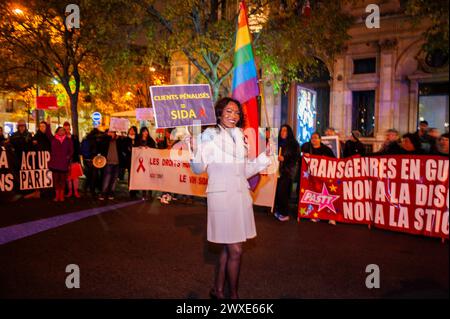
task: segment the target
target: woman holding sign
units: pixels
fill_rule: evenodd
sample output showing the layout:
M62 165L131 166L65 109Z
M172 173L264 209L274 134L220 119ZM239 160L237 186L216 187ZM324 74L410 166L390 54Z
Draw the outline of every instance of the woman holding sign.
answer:
M249 163L247 157L247 147L241 127L243 122L243 116L241 104L237 101L230 98L223 98L217 102L215 109L217 120L217 127L206 129L197 139L192 151L191 166L194 173L198 174L208 172L207 201L208 212L207 231L207 240L214 243L222 244L223 248L219 260L214 287L209 294L214 298L224 298L224 284L227 277L230 290L230 296L233 300L238 298L238 283L243 242L256 236L256 232L252 200L247 179L265 169L271 162L270 158L264 153L260 154L255 162Z

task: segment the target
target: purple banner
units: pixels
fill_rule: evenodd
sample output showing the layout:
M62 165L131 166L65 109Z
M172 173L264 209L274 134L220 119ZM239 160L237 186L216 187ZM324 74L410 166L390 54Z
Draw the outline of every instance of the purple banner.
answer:
M216 119L210 86L205 84L195 84L193 85L180 85L158 86L151 86L150 90L153 106L156 125L157 128L169 128L183 126L193 126L194 122L204 125L216 125Z

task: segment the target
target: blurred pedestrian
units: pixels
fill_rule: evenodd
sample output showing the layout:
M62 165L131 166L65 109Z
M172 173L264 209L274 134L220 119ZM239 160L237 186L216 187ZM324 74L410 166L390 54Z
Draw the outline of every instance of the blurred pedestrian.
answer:
M350 157L356 155L365 156L366 154L365 148L364 144L360 141L361 135L361 133L357 130L353 130L351 133L350 139L345 142L343 156L346 157Z
M102 191L99 197L99 200L103 200L107 198L111 200L115 199L115 190L119 173L119 169L121 146L118 141L118 137L115 131L108 130L101 143L101 149L100 153L106 158L106 165L104 169L102 187Z
M137 147L146 148L156 148L156 143L151 136L147 127L143 126L145 127L141 127L139 135L136 144ZM142 200L147 200L152 198L152 191L142 190Z
M449 155L449 133L445 133L440 136L436 145L436 148L434 153L432 154L436 155L439 155L448 157Z
M373 155L391 155L400 154L402 153L402 149L400 145L400 137L399 132L395 129L388 129L385 134L385 140L380 150L379 151L374 153Z
M3 127L0 126L0 146L3 146L6 140L5 135L4 137Z
M132 156L132 149L137 146L138 135L138 131L136 126L131 126L127 133L127 137L125 137L123 144L123 148L122 150L124 154L125 169L126 168L128 172L128 185L130 185L131 168ZM130 190L129 193L131 198L135 198L137 195L137 191L133 190Z
M422 144L420 139L417 134L409 133L407 133L402 136L401 144L401 148L402 148L401 154L408 155L421 155L426 154L422 147L423 147L423 144Z
M281 127L278 137L278 144L279 152L278 150L279 172L275 200L275 210L274 217L281 221L287 221L290 219L289 214L289 200L292 186L292 182L295 176L298 162L300 155L300 147L294 136L292 128L286 124Z
M73 146L73 155L71 163L67 180L68 190L66 197L72 197L72 195L78 198L80 197L79 192L79 179L83 174L81 163L80 154L80 144L79 139L77 135L71 134L71 127L70 123L66 121L63 125L66 132L67 138L72 142Z

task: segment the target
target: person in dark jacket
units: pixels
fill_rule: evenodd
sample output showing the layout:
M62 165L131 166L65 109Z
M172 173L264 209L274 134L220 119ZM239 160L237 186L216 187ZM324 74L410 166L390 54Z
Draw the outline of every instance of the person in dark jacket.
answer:
M132 153L132 149L137 146L138 133L137 128L136 126L131 126L123 142L123 146L122 151L124 156L123 157L124 168L127 169L128 173L128 183L130 184L131 167ZM132 189L129 193L131 198L135 198L137 194L137 191L133 190Z
M138 147L142 147L157 148L156 143L150 135L149 131L147 127L142 127L140 131L136 145ZM142 193L142 200L147 200L151 198L152 196L152 191L147 191L143 190Z
M50 151L51 149L51 142L47 136L46 131L47 133L47 122L43 121L41 121L39 125L39 128L36 134L32 137L32 141L33 149L36 151Z
M444 133L439 137L437 141L435 150L433 154L434 155L446 156L447 158L449 155L449 133Z
M4 127L0 127L0 146L3 146L6 141L6 139L4 135L3 128Z
M100 144L100 154L106 157L106 165L104 169L102 188L102 192L100 196L99 195L99 200L103 200L107 197L108 199L113 200L117 181L119 174L121 155L122 151L121 148L122 146L115 131L108 130L106 136L102 140Z
M278 140L278 159L280 164L279 169L279 175L275 199L275 208L276 210L274 216L281 221L287 221L290 219L289 214L289 207L288 207L293 178L295 177L296 169L300 153L300 147L294 136L292 128L288 125L284 124L280 130Z
M353 131L352 131L350 139L346 141L345 145L344 146L343 156L346 157L350 157L356 155L365 156L366 154L365 148L364 144L360 141L361 135L360 131L355 130Z
M390 129L386 131L386 138L384 143L379 151L373 154L374 155L391 155L400 154L403 152L401 147L400 144L399 132L394 129Z
M423 144L422 144L420 139L417 134L409 133L407 133L402 136L401 146L402 150L401 154L408 155L422 155L427 153L423 150Z
M152 137L150 135L148 128L144 126L144 127L141 128L140 133L137 140L136 146L141 147L145 147L156 148L156 143Z
M307 142L302 145L301 150L302 154L308 154L320 156L324 156L328 157L335 158L335 156L331 148L328 147L321 142L321 137L320 133L316 132L312 134L310 142ZM336 222L333 220L329 220L329 223L336 226ZM297 194L299 193L300 189L300 183L298 183L297 188ZM311 219L311 221L316 222L320 221L317 219Z
M105 134L97 128L93 128L85 137L82 142L80 146L80 152L82 156L83 160L84 168L84 175L86 176L86 180L84 186L85 193L89 190L92 197L96 197L96 192L97 188L101 193L102 183L102 179L103 169L94 167L93 164L93 158L99 154L99 146L103 139Z
M32 138L32 150L37 151L44 151L51 152L51 142L46 133L47 131L47 122L41 121L39 125L38 131L36 133ZM45 189L36 189L33 193L26 195L25 198L39 198L43 195L53 196L50 194L51 190ZM36 162L37 164L37 157Z
M19 120L17 124L17 131L12 134L10 138L10 143L14 151L16 159L17 167L20 167L21 162L22 158L22 153L31 150L32 136L28 131L24 120Z
M310 141L303 144L301 148L302 155L303 154L308 154L321 156L325 156L335 158L335 156L331 148L328 147L321 142L321 137L320 133L316 132L314 132L311 137Z
M70 123L66 121L63 125L66 132L67 137L72 141L73 147L73 155L67 180L68 190L66 197L71 197L73 194L76 198L80 198L79 191L79 177L83 175L80 157L80 143L79 139L77 135L71 134L71 127Z
M49 169L52 171L53 181L53 186L54 186L56 195L55 196L54 201L64 201L64 193L66 181L73 155L73 144L71 140L67 137L65 129L62 127L58 127L55 132L54 136L52 135L49 124L47 126L47 130L46 132L47 136L51 142L51 153L50 160L48 164Z
M416 150L418 153L419 151L421 155L422 154L430 153L433 144L433 140L431 136L430 138L429 131L429 123L425 120L423 120L419 122L419 126L417 130L413 135L416 136L412 139L417 140L419 140L421 144L421 148Z

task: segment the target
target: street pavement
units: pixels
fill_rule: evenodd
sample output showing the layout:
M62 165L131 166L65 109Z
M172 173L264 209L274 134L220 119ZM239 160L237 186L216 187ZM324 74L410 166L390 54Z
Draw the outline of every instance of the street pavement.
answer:
M86 195L80 199L70 199L63 203L55 203L47 198L22 200L0 204L0 298L143 298L147 299L174 298L207 298L212 284L215 264L220 248L206 241L206 207L204 201L197 199L192 205L176 201L164 206L157 200L131 202L123 192L117 200L101 202ZM448 241L442 244L441 240L368 228L360 225L314 223L302 220L299 224L295 219L283 223L275 220L266 208L255 208L258 237L245 243L240 282L240 296L245 299L338 298L449 298L449 256ZM65 284L68 264L77 264L80 270L80 289L68 289ZM366 288L366 265L377 264L380 270L380 288L370 289Z

